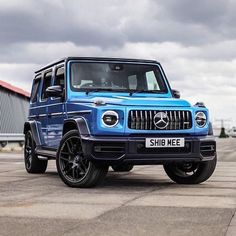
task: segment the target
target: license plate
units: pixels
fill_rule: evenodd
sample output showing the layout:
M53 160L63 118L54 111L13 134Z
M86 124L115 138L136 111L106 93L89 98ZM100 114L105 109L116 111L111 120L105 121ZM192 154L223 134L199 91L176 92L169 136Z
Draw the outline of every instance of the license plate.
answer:
M184 147L185 145L185 139L183 138L146 138L145 147L148 148L160 148L177 147Z

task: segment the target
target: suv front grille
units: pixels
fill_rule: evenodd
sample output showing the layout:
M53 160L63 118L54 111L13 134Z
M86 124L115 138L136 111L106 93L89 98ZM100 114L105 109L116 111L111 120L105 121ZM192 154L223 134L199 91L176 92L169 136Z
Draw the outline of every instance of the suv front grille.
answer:
M148 110L131 110L130 112L129 110L128 122L128 126L130 129L141 130L180 130L191 129L192 127L192 118L191 111L169 110L170 111ZM154 124L155 116L155 115L160 112L165 113L167 117L168 118L164 120L167 122L166 127L158 127Z

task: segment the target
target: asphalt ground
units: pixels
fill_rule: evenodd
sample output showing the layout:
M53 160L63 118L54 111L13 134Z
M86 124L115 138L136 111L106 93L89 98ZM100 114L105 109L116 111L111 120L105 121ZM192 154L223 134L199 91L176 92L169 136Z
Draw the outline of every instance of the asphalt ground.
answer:
M169 180L161 166L139 166L129 173L117 173L110 171L103 186L90 189L76 189L65 186L58 176L55 167L55 161L50 161L47 172L43 175L35 174L27 174L24 169L22 153L0 153L0 235L25 235L87 235L105 236L133 235L137 236L142 235L162 235L192 235L211 236L225 235L229 236L236 235L236 216L234 217L236 206L236 139L226 139L224 140L217 140L218 156L219 161L216 170L213 175L207 182L197 185L178 185Z

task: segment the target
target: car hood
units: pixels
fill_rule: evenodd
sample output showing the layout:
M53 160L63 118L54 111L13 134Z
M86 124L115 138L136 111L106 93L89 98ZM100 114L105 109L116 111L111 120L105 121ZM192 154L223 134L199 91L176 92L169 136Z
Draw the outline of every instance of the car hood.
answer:
M151 106L170 107L190 107L191 105L190 103L186 101L181 99L169 98L146 97L138 97L132 96L128 97L124 96L120 96L104 97L105 96L99 97L97 96L93 98L89 101L98 102L103 102L107 104L107 105L111 105L130 106Z

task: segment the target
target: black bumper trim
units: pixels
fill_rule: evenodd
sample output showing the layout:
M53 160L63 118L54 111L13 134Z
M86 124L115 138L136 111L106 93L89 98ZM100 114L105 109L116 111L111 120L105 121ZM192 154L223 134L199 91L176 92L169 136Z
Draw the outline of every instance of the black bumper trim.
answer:
M123 162L135 164L161 164L169 162L184 161L208 161L214 159L216 155L216 151L216 144L214 136L185 136L185 143L188 143L190 146L189 150L179 151L180 152L171 151L169 147L169 152L165 153L162 148L162 153L150 153L148 149L146 153L145 151L141 153L138 150L138 145L143 144L145 141L146 136L128 137L124 136L120 137L114 136L93 136L88 135L80 137L82 138L83 149L86 156L88 158L95 162L102 162L105 164L111 164ZM208 152L207 156L205 151L204 154L201 151L201 147L203 143L211 144L215 149ZM101 147L107 148L116 146L117 143L119 148L119 152L114 152L115 149L107 150L103 152L95 152L95 150L105 150ZM159 136L152 136L156 138Z

